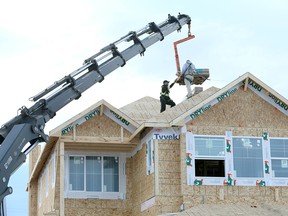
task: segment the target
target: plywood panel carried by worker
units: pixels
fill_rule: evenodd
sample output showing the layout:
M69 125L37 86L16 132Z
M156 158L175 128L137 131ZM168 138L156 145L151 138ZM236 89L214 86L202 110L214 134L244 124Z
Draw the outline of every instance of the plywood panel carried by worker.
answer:
M179 44L195 38L195 35L192 35L190 31L190 24L188 24L188 37L178 40L173 43L175 56L177 73L176 74L176 75L178 78L176 82L177 83L179 83L179 85L185 85L184 80L184 76L182 76L180 75L184 73L181 73L179 57L177 45L179 45ZM201 85L204 81L208 79L209 75L209 69L203 68L205 69L198 68L200 69L194 69L193 67L193 73L194 79L192 83L191 84L197 85Z
M200 85L209 78L209 69L206 68L202 69L198 68L200 69L195 69L193 74L194 78L192 84L196 85ZM179 85L185 85L184 81L184 77L179 74L181 73L177 73L176 75L180 78L176 81Z

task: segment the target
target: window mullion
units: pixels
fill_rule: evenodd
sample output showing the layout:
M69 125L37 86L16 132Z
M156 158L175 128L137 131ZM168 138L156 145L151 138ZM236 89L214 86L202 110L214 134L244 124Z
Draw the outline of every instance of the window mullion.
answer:
M86 174L87 176L86 168L86 164L87 160L86 162L86 156L82 156L84 157L84 191L86 192L87 191L86 186Z
M104 158L105 157L101 156L101 180L102 178L101 185L101 192L104 192Z

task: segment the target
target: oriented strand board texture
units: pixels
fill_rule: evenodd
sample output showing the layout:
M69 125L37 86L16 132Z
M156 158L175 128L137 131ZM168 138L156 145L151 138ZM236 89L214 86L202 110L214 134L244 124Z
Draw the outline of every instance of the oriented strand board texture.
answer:
M159 168L158 166L159 172L159 196L157 196L158 204L160 207L160 212L161 214L174 212L178 212L180 208L182 202L181 189L180 166L180 149L179 140L158 140L158 148Z
M129 216L131 215L131 211L129 207L130 205L129 201L125 200L109 200L87 199L65 199L65 216L94 216L98 215L109 216L119 215L120 216Z
M230 130L234 136L255 136L262 137L262 132L269 132L270 137L288 137L288 117L271 105L259 97L248 88L246 92L241 88L234 94L220 102L187 124L187 130L192 130L193 134L210 135L225 135L225 131ZM273 203L276 199L278 204L283 204L288 202L288 187L255 187L233 186L229 187L225 186L187 186L187 180L185 159L186 145L185 134L181 134L181 179L184 203L186 209L198 204L225 203L248 203L252 205L259 203ZM224 194L224 199L219 198Z
M76 136L90 136L99 137L103 136L108 137L120 137L121 135L121 126L114 121L110 119L110 118L103 114L102 116L97 115L80 125L76 127ZM128 137L132 134L130 132L123 128L123 137ZM70 131L70 132L64 135L65 136L73 136L73 131Z
M273 106L258 96L249 89L245 92L242 87L232 95L230 97L226 98L187 124L187 129L190 130L195 134L224 135L226 130L231 130L234 136L262 136L262 132L269 132L270 137L288 137L288 116L285 115Z
M29 215L37 215L37 208L34 207L38 205L38 198L37 200L38 192L37 194L38 189L38 185L36 181L32 181L28 186L28 207ZM31 175L38 158L40 154L41 150L41 146L39 144L37 147L32 150L29 154L29 176Z
M34 215L36 216L37 215L38 205L37 197L38 195L38 187L37 182L30 182L30 184L28 186L28 211L29 215L34 216ZM35 207L36 205L36 209Z
M144 122L157 123L165 123L169 122L173 120L199 103L210 96L218 91L219 89L215 87L211 87L204 91L199 93L191 98L183 101L172 108L168 105L165 112L160 113L160 100L155 98L147 97L142 98L119 109L121 111L140 124Z
M151 215L149 212L151 209L142 213L141 212L141 204L152 197L155 196L155 183L154 176L155 178L155 173L148 175L146 173L146 144L144 144L142 149L137 152L130 160L131 160L131 173L129 173L131 176L131 183L132 181L131 188L132 186L131 200L133 200L132 209L132 215L142 215L140 216Z
M56 209L59 209L59 166L56 166L59 164L57 154L57 150L56 152L55 150L51 152L50 156L46 162L44 168L40 174L41 178L38 178L38 182L34 184L34 181L33 184L33 188L37 187L37 191L33 191L33 193L35 197L31 198L32 202L37 203L37 205L33 206L31 206L31 212L35 213L35 209L38 213L38 215L42 215L43 214L48 213ZM55 168L55 182L53 185L52 178L52 162L51 157L54 152L56 156L55 159L54 170ZM42 189L41 187L42 193L42 200L41 205L39 205L38 200L39 190L38 185L39 187L39 181L42 181ZM46 187L48 187L48 190L46 190ZM48 178L45 177L48 176ZM37 208L34 207L36 206Z
M140 99L124 106L125 107L120 108L119 110L127 115L135 121L140 124L147 121L147 119L151 118L154 116L158 115L160 112L160 101L161 100L150 97L147 96Z
M31 175L35 165L39 156L41 152L41 147L42 146L38 145L29 153L29 175Z

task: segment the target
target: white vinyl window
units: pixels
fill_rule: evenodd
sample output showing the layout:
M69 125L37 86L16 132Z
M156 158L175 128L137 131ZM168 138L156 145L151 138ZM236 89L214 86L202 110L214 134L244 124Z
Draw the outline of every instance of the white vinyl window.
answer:
M264 176L263 161L262 142L262 138L240 137L235 137L231 140L233 140L233 148L234 168L236 175L236 177L242 177L261 178Z
M194 140L195 144L195 175L198 177L224 177L225 175L225 141L224 137L200 136L195 136Z
M146 174L149 175L153 173L154 173L155 168L154 167L154 146L153 139L151 139L147 142L146 147Z
M212 156L213 157L221 157L225 156L225 141L224 137L219 137L201 136L195 136L195 156L202 157L200 156L208 157Z
M55 151L52 156L51 163L51 176L52 188L56 187L55 186L55 180L56 173L56 169L55 165L56 167L55 159L56 161Z
M125 184L125 159L120 156L114 156L104 155L98 154L100 155L68 155L68 190L67 197L74 197L85 198L89 197L118 198L122 199L125 197L123 195L126 189Z
M275 177L280 177L287 178L288 176L288 139L282 139L270 138L270 146L271 158L271 162L272 176Z
M69 190L74 191L84 191L84 162L85 157L83 156L70 156L69 159Z
M45 179L46 191L46 197L48 197L49 193L49 164L47 164L45 175Z
M42 202L42 175L41 175L38 180L38 202L39 208L41 206Z

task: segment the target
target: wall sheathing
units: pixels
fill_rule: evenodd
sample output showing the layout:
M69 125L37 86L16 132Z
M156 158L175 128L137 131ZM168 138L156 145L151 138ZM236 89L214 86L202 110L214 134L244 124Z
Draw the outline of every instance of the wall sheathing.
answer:
M65 198L65 216L94 215L105 215L110 216L114 215L125 216L131 215L132 201L130 194L131 186L131 170L130 172L131 162L127 160L126 168L127 188L127 200L116 200L94 199L77 199ZM76 133L70 132L63 136L71 136L75 135L81 137L105 137L109 138L114 137L118 142L121 138L121 127L117 123L113 121L109 118L104 115L98 115L80 125L76 127ZM76 149L85 152L85 147L81 147L81 143L77 143L77 149L73 143L73 146L65 143L65 151L72 151ZM97 152L104 148L97 148L97 144L93 145L91 142L92 150L90 147L88 151ZM122 133L124 137L129 137L130 133L124 129ZM110 143L104 143L108 146ZM105 152L109 151L108 147Z
M36 204L31 209L31 213L28 214L32 216L41 215L57 215L57 211L59 208L59 197L57 192L59 192L59 177L57 180L57 176L59 176L59 169L57 166L58 162L57 151L53 150L47 160L44 167L41 172L40 174L40 178L38 178L38 181L31 183L34 187L30 188L31 192L35 197L31 199L32 202ZM52 179L52 162L51 157L54 152L55 156L55 184L53 184ZM39 181L43 182L42 183L41 203L40 205L38 201L39 189ZM47 180L46 176L48 173L48 193L46 193L46 186ZM47 168L50 171L46 172Z
M182 201L181 191L180 164L180 151L179 140L158 140L158 168L154 169L159 169L158 172L159 178L158 182L159 188L159 193L156 199L158 204L160 208L160 214L178 212L180 208Z
M82 136L103 137L120 137L121 135L121 130L119 124L109 118L105 115L96 115L91 119L80 125L76 127L76 135ZM130 133L126 130L123 131L123 136L125 137L129 137ZM69 132L71 133L66 135L73 135L73 132Z
M131 186L131 193L126 194L131 195L132 207L132 215L139 215L143 216L150 215L155 215L156 207L157 206L154 206L146 210L141 212L141 204L153 197L155 196L155 173L153 173L149 175L146 174L146 144L147 143L143 144L143 148L138 151L133 157L128 160L131 167L130 171L128 170L129 166L127 166L127 172L131 175L127 178L132 180L131 181L132 185L129 185L129 189Z
M186 124L186 129L190 131L194 134L205 135L225 135L225 131L232 131L233 136L251 136L262 137L263 132L268 132L270 137L288 137L288 117L271 105L262 99L250 90L245 91L241 88L229 97L224 99L214 106ZM181 175L183 199L185 209L204 203L243 203L254 204L275 202L284 204L288 202L288 187L282 187L230 186L187 186L187 175L185 158L186 150L186 142L185 133L181 133Z
M32 215L37 215L37 208L34 207L37 206L38 202L37 203L38 197L38 192L37 194L38 188L37 181L32 181L28 186L28 211L29 215L34 216ZM41 152L41 148L40 145L35 148L29 153L29 176L31 176L33 170L39 156Z

